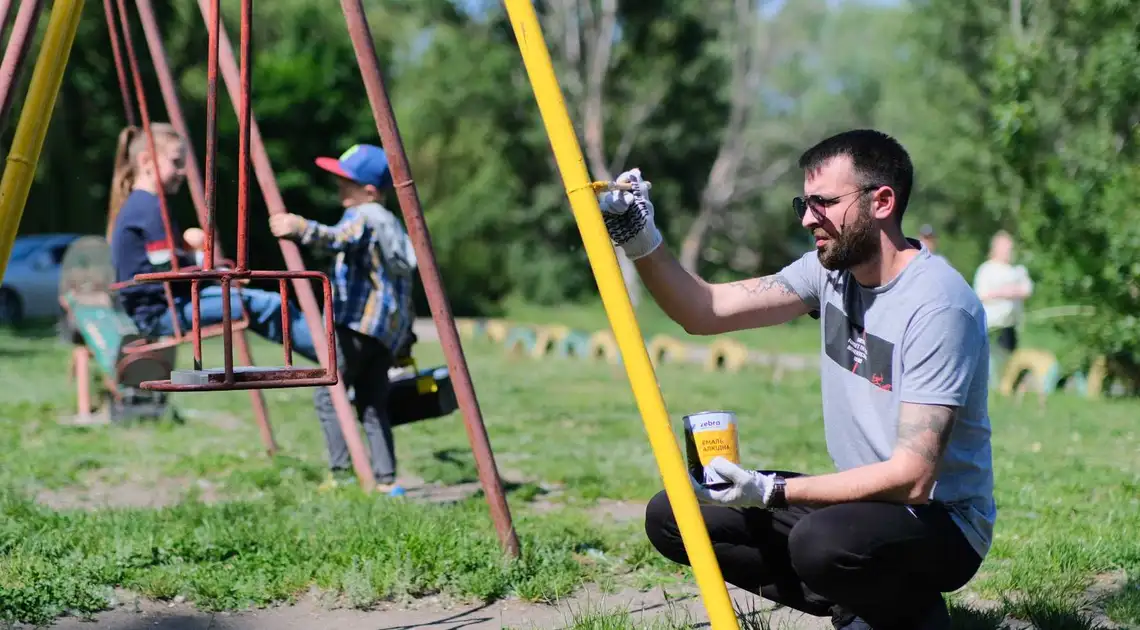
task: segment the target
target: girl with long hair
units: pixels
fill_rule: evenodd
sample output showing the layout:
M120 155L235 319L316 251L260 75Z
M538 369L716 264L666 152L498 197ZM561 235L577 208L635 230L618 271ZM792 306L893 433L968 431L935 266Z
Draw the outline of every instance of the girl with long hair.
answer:
M117 282L129 281L137 274L170 271L175 256L183 267L201 264L200 238L188 239L196 228L180 233L172 216L170 240L162 217L159 190L169 196L178 192L185 179L186 141L170 123L158 122L150 124L155 146L155 155L151 156L150 145L145 131L133 126L123 129L119 136L112 176L106 235L109 243ZM171 282L175 312L170 309L162 283L142 283L129 286L119 291L119 302L144 335L154 338L174 335L173 317L178 317L181 330L191 330L192 308L190 282ZM231 304L248 311L250 322L248 329L271 341L282 343L281 294L245 287L241 291L231 288ZM203 286L200 291L200 326L220 323L223 319L222 290L219 285ZM317 363L311 335L300 309L292 308L290 322L292 345L296 352ZM230 317L241 318L240 311ZM191 246L187 240L197 241Z

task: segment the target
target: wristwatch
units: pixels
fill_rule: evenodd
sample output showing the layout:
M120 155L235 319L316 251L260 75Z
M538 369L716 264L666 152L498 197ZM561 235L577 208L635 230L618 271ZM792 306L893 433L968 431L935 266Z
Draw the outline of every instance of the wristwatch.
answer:
M772 493L767 503L767 507L775 509L784 509L788 507L785 491L786 481L783 477L778 474L774 476Z

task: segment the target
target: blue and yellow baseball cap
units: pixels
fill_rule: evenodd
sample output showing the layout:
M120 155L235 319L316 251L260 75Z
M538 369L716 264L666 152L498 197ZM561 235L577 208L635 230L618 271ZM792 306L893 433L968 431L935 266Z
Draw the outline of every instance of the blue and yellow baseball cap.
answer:
M378 188L383 188L391 184L391 177L385 152L378 146L366 144L356 144L351 147L338 158L326 157L318 157L315 161L317 166L331 173L363 185L372 185Z

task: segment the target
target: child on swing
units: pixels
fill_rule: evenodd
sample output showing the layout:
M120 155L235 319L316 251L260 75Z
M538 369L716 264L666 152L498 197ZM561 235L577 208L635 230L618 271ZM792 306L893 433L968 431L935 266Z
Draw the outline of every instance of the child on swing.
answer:
M346 211L337 226L325 226L293 214L271 217L271 229L278 238L296 238L304 244L337 252L333 278L338 367L345 386L355 387L357 414L366 427L378 490L395 496L404 493L395 482L395 455L386 410L389 366L409 349L414 312L411 302L412 277L417 263L409 239L394 216L376 202L389 181L386 157L378 147L363 146L350 149L341 159L319 158L316 164L340 176L341 199ZM168 244L158 193L160 187L168 196L178 192L185 178L186 142L169 123L152 123L156 156L150 154L147 136L140 127L126 127L119 136L111 188L107 235L117 282L129 281L137 274L169 271L175 255L183 267L200 264L204 233L195 227L178 236L177 223L171 218L172 251ZM191 330L192 305L189 282L171 282L174 309L171 313L162 282L128 286L119 292L120 304L145 336L173 336L173 317L177 317L183 331ZM243 308L250 317L249 329L268 340L282 343L280 293L247 288L231 290L231 317L238 318ZM347 450L327 388L318 388L314 397L329 450L331 477L351 475ZM291 308L290 334L295 352L318 363L311 334L299 308ZM217 285L200 288L200 326L222 322L222 289Z
M172 216L170 237L175 248L169 246L158 194L160 186L168 197L178 192L185 178L186 142L169 123L151 123L157 156L150 155L148 138L142 129L131 125L120 132L111 186L107 234L117 283L129 281L137 274L169 271L176 256L181 266L199 265L201 257L200 242L193 246L185 242L204 240L195 227L181 235ZM174 335L174 316L185 333L192 329L191 286L189 282L170 282L175 310L170 310L163 283L142 283L126 287L119 291L119 303L144 335L154 338ZM282 342L280 293L243 287L241 291L231 287L231 318L239 319L243 308L249 317L249 329L265 339L278 343ZM223 322L222 289L218 284L200 288L200 326L206 326ZM299 309L290 309L292 347L299 354L318 363L311 335Z
M414 340L412 291L417 261L410 239L396 216L380 204L383 192L392 185L386 155L380 147L362 144L350 147L340 158L317 157L316 165L336 176L343 214L334 226L325 225L294 214L270 216L270 228L275 237L292 239L312 248L336 256L329 274L333 284L338 367L345 386L354 388L356 413L367 434L377 490L397 497L405 492L396 482L394 442L387 412L389 381L388 372L398 357L407 355ZM323 487L335 486L351 477L347 447L327 388L316 388L314 402L325 435L331 473Z

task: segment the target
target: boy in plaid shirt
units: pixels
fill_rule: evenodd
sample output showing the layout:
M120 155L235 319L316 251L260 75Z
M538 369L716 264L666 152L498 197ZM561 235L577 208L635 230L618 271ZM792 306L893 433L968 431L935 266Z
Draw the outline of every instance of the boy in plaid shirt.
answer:
M317 157L317 166L336 175L341 201L345 211L338 223L330 226L291 213L270 217L270 227L275 237L292 239L315 250L336 255L331 274L338 366L343 384L354 389L357 418L364 426L369 443L371 463L379 491L395 496L404 492L396 482L396 459L391 427L387 414L389 371L398 355L406 353L413 338L414 310L412 292L417 260L408 235L396 216L379 203L383 191L392 185L386 155L380 147L358 143L337 158ZM314 401L329 451L330 479L326 484L336 484L341 479L352 478L348 450L333 407L328 387L315 390Z

